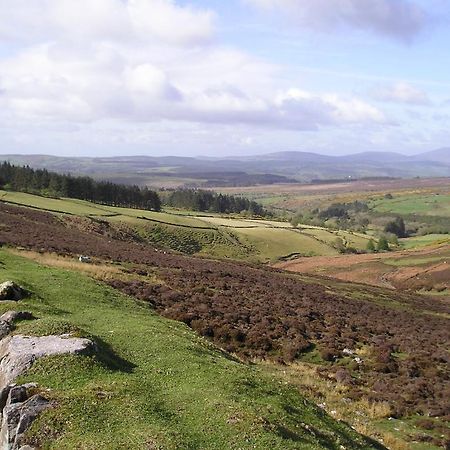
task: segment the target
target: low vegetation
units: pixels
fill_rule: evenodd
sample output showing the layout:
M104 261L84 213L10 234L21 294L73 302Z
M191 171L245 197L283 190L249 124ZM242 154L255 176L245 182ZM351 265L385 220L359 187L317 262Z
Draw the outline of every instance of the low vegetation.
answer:
M448 304L443 301L381 289L342 284L319 278L298 277L271 270L240 264L205 260L156 251L129 239L125 234L119 235L106 223L99 229L86 231L47 213L3 204L0 208L0 239L4 244L67 255L88 254L100 261L121 263L125 276L107 277L107 282L115 288L142 301L162 315L183 322L227 351L249 360L260 358L287 363L300 359L313 360L320 365L322 374L347 385L349 398L365 398L371 403L388 402L393 416L402 417L417 414L442 418L450 413L447 392L448 367L449 313Z
M32 296L21 303L21 307L33 312L38 320L20 323L15 332L39 335L54 333L70 333L91 338L97 343L98 351L95 356L69 356L49 357L38 360L21 381L37 382L44 395L52 401L54 407L42 414L27 433L26 440L31 445L58 450L78 448L100 450L158 448L246 449L259 448L290 449L338 449L342 446L353 449L374 449L383 447L358 434L345 424L337 422L300 396L295 387L286 385L256 366L245 364L219 350L181 324L159 317L144 304L140 304L75 272L41 266L0 250L1 276L14 279L31 290ZM16 305L2 303L2 312Z

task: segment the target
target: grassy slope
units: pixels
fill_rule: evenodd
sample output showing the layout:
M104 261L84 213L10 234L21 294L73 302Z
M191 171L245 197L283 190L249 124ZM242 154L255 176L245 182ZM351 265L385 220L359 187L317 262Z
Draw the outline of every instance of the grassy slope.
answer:
M337 236L323 229L311 227L304 233L294 232L289 223L283 222L222 217L215 215L194 216L191 212L155 212L98 205L76 199L50 199L23 193L0 191L0 199L45 210L57 211L82 216L89 216L112 222L124 222L139 229L141 234L151 243L157 246L164 246L179 251L198 254L266 262L275 260L296 253L307 256L312 255L333 255L338 253L333 246ZM339 232L346 242L355 247L364 250L367 244L368 238L344 232ZM189 246L183 244L191 240ZM322 239L325 234L328 239Z
M19 324L17 332L33 334L59 333L79 329L78 334L94 336L100 344L102 358L62 356L38 360L25 378L49 389L45 394L56 402L57 407L45 413L34 425L29 436L31 442L47 449L177 449L271 449L346 448L377 448L346 426L333 420L317 408L308 403L291 387L274 379L255 366L244 365L216 349L181 324L158 317L146 307L78 273L44 267L0 250L0 279L14 279L29 288L35 294L29 299L22 302L20 308L32 311L40 320ZM5 301L0 307L2 311L18 306Z
M373 202L374 211L401 214L419 214L433 216L439 216L450 217L450 194L445 195L427 194L429 195L418 194L413 195L406 195L396 196L392 199L388 199L384 198Z

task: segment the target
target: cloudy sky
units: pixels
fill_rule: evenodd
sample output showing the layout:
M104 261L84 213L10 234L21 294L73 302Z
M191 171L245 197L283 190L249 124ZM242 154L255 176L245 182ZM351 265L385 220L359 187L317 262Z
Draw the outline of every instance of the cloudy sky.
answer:
M221 155L253 154L285 150L314 151L329 154L339 154L370 150L395 151L412 154L450 145L450 4L445 0L0 0L0 153L44 153L62 155L122 155L126 154Z

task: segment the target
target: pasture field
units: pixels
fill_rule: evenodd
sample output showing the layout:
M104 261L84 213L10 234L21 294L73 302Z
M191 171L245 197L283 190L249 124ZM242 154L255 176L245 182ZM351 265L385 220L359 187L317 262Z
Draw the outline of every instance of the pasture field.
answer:
M450 246L450 236L441 234L430 234L428 235L411 237L403 239L400 239L400 244L402 248L409 249L414 249L424 247L431 245L436 245L448 243Z
M294 230L282 228L249 228L245 229L234 230L239 237L243 237L251 245L259 250L260 257L264 262L273 261L279 259L280 255L287 256L294 254L305 256L318 255L334 255L338 253L332 246L321 242L313 237Z
M447 217L450 217L450 194L433 194L423 195L420 193L414 194L398 195L391 199L385 198L371 202L373 209L378 212L385 213L392 213L402 215L408 215L412 214Z
M39 209L70 214L88 216L88 215L105 216L112 213L105 210L101 205L97 205L72 199L51 198L19 192L4 191L0 189L0 201L10 202L10 203L27 206Z
M159 212L94 204L86 201L65 198L61 199L48 198L24 193L0 191L0 196L3 201L61 214L69 214L93 220L107 221L118 226L125 224L133 228L136 234L153 245L186 253L225 258L245 259L257 262L271 262L295 254L304 256L321 255L334 255L338 253L334 246L336 238L340 237L351 246L361 250L365 249L369 238L342 231L332 233L323 228L310 226L295 229L287 222L272 220L250 219L226 216L201 214L189 211L169 209Z
M412 291L423 293L446 295L450 297L450 246L448 242L442 244L422 247L401 251L385 253L356 255L342 255L330 258L321 257L299 258L291 261L276 263L275 266L294 272L325 275L346 281L359 282L373 285Z

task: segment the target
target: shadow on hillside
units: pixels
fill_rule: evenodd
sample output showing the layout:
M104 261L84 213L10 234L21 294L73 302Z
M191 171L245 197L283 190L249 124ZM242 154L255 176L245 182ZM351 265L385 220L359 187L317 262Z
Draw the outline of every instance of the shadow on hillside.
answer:
M336 448L336 443L335 436L330 436L309 424L305 429L314 439L315 442L319 442L325 448L331 449ZM305 436L303 436L296 431L293 431L281 424L276 424L276 431L284 439L301 442L299 441L305 440ZM376 450L387 450L387 447L384 446L379 442L367 436L360 434L364 448L370 448ZM343 424L348 427L348 433L345 429L334 432L339 434L341 439L349 443L354 441L354 436L352 436L350 424L344 421L339 421ZM283 409L290 415L301 417L305 412L291 405L283 405ZM330 418L333 420L326 412L316 407L316 412L325 419L326 418ZM312 402L310 406L315 406Z
M96 335L94 339L96 346L96 354L95 356L98 362L108 369L114 371L118 371L127 373L131 373L136 366L136 365L124 359L115 353L112 347L107 343Z

